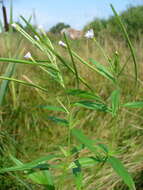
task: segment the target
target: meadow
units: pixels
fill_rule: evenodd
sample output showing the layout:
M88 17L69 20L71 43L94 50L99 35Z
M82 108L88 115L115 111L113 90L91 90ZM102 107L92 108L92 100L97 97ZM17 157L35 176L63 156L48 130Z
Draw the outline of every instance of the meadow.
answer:
M13 32L13 27L11 27L9 32L1 34L0 39L0 128L0 189L5 190L34 190L38 189L61 190L136 190L143 190L143 185L142 181L143 173L143 151L142 147L143 129L143 103L142 98L143 76L142 55L143 44L142 35L136 40L130 41L126 32L118 16L115 11L118 23L121 25L123 38L119 40L106 33L101 36L96 37L96 33L92 39L69 40L66 36L53 36L45 33L41 28L38 33L31 25L25 21L29 28L28 33L18 26L14 26L17 32ZM65 46L58 45L60 40L64 41ZM24 57L28 52L32 53L28 57Z

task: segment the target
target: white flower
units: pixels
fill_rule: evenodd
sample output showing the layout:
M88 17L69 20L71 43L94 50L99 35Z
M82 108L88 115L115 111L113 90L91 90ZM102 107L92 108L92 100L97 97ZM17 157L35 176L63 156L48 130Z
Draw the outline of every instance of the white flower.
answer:
M85 35L86 38L88 39L92 39L94 37L94 33L93 29L91 29L87 31Z
M34 37L38 42L40 40L38 36L36 34Z
M10 24L12 25L12 27L16 28L17 26L17 24L15 23Z
M44 27L41 25L39 25L38 28L40 31L44 31Z
M46 35L46 32L43 26L41 25L39 25L36 30L37 30L38 33Z
M23 57L27 59L33 58L32 57L32 56L30 52L29 52Z
M58 44L63 47L67 47L67 46L63 41L59 41L59 43Z

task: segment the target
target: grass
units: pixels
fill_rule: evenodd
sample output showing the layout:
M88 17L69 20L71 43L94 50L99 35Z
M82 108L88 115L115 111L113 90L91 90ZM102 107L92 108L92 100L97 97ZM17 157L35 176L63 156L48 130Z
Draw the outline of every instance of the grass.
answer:
M134 44L137 53L138 69L138 75L137 86L135 86L135 75L133 61L126 43L123 41L116 41L110 36L104 36L102 40L96 39L101 45L103 49L110 59L108 63L99 47L93 40L86 40L84 39L70 42L66 39L65 43L68 45L68 51L64 48L58 46L58 40L51 39L52 45L43 32L40 38L40 42L35 41L25 34L26 38L30 40L33 45L22 38L17 33L13 33L0 37L2 41L7 39L7 35L13 35L15 39L15 45L9 49L11 55L9 60L14 62L11 58L15 58L15 53L20 40L21 44L20 52L16 58L23 61L23 57L29 50L33 57L24 64L17 63L12 78L18 79L17 83L9 82L9 88L2 101L0 122L0 143L1 164L0 187L3 189L54 189L70 189L75 189L79 190L92 189L101 190L108 189L112 190L123 189L134 189L134 185L131 177L117 158L119 158L124 165L132 175L136 185L136 189L141 190L142 166L143 162L142 157L142 123L142 84L142 56L141 52L142 46L142 39ZM7 64L8 60L1 59L0 65L1 69L1 76L3 76L8 67ZM48 60L45 64L51 63L53 68L48 71L36 63L42 63L41 60ZM8 48L3 45L1 51L1 57L7 57ZM52 155L50 154L59 155L58 159L55 157L50 158L45 157L33 163L32 161L43 156ZM7 168L17 164L16 168L8 169ZM21 172L31 170L29 174ZM38 177L34 176L33 172L37 172ZM34 45L38 46L42 51L35 48ZM40 170L34 170L34 168L39 166ZM46 180L41 172L45 172ZM81 148L81 143L87 148ZM31 163L28 165L21 165L24 163ZM6 173L1 172L3 167ZM4 78L8 81L14 79ZM39 175L43 180L41 183ZM31 85L37 88L26 86ZM25 85L21 85L23 80ZM48 171L46 167L51 167ZM16 170L23 170L19 172Z

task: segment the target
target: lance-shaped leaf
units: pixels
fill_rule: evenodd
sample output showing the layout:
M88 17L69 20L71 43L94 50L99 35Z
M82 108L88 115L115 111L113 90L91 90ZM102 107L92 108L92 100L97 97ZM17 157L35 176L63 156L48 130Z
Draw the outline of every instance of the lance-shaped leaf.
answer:
M111 112L111 110L106 104L93 102L91 101L81 101L74 103L75 106L79 106L82 107L89 109L96 110L104 112Z
M53 116L48 116L48 119L56 123L68 126L69 124L70 123L66 120L65 119Z
M67 38L66 34L64 32L64 37L67 47L67 49L71 58L71 59L73 66L73 67L75 74L77 82L77 88L79 88L79 79L77 67L74 59L70 45Z
M114 117L117 113L119 108L120 102L120 91L118 90L114 90L116 91L113 91L111 96L112 108L112 113Z
M35 167L34 166L34 169L40 169L40 171L37 171L33 170L33 168L32 169L28 174L27 172L27 178L29 178L34 182L38 184L45 185L46 185L49 190L54 190L55 188L54 189L54 184L52 176L50 171L49 170L48 164L40 164ZM20 167L24 166L24 164L20 161L14 157L12 156L10 156L10 157L15 164ZM47 159L46 156L45 158ZM43 158L42 161L43 163Z
M20 164L17 166L15 166L7 168L0 168L0 173L2 173L14 171L19 171L30 170L35 167L36 167L42 163L46 161L48 161L58 156L54 155L47 155L49 156L45 156L31 162L25 164L21 164L20 166Z
M50 171L48 170L43 170L41 171L33 172L27 175L28 179L29 178L34 182L41 185L45 185L47 188L47 190L55 190L54 184L53 177Z
M112 156L109 156L108 158L108 162L109 162L116 173L121 177L124 182L129 188L130 190L134 190L136 189L135 186L134 182L131 176L123 165L120 160Z
M102 102L102 98L96 94L83 90L79 89L69 89L68 91L67 89L67 94L73 96L81 97L82 98L91 99L95 100L100 101Z
M12 81L15 82L19 83L23 85L29 86L39 89L43 91L48 92L47 89L44 88L38 85L32 83L26 82L22 80L20 80L13 78L6 77L4 76L0 76L0 80Z
M110 80L114 83L115 83L115 79L113 75L112 76L112 72L111 74L108 69L104 66L99 63L98 63L92 59L89 60L96 66L97 70L98 74L99 73L106 78Z
M92 157L83 157L78 159L79 163L81 166L82 167L86 167L84 168L89 167L94 166L94 165L99 163L102 162L97 159L98 158ZM75 168L76 166L75 162L72 162L69 166L68 168L71 169L71 168Z
M66 114L67 111L62 107L55 106L49 105L41 105L37 107L43 109L44 109L52 111L65 112Z
M0 106L2 106L2 105L4 101L4 100L8 87L10 81L8 80L3 80L0 86ZM15 67L15 63L9 63L9 64L6 69L4 76L5 77L12 77L12 76L14 73Z
M124 107L133 108L143 108L143 101L140 101L136 102L129 102L125 104L121 105Z

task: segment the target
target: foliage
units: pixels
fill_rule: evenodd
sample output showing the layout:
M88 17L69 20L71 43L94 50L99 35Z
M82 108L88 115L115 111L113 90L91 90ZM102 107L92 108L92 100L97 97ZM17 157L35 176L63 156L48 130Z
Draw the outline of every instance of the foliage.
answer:
M99 35L100 32L107 28L107 21L105 19L101 19L97 18L91 22L84 27L85 32L86 31L92 28L94 30L96 35Z
M88 43L92 41L97 44L101 54L105 59L103 63L90 53L94 58L86 59L84 52L82 57L75 51L67 38L65 36L65 46L61 49L56 46L57 42L52 44L44 30L39 32L27 21L21 17L30 31L30 34L24 30L21 26L15 25L16 30L35 47L28 60L21 58L0 58L0 63L5 64L4 73L0 75L0 80L10 82L3 87L3 83L1 83L2 88L0 92L6 100L1 100L2 106L6 101L6 106L1 107L1 126L5 131L9 131L10 135L17 143L12 146L17 150L13 150L9 147L5 150L2 149L2 154L10 160L8 163L3 164L0 169L0 175L3 180L6 175L10 175L21 184L21 186L31 190L34 189L64 190L69 188L78 190L87 189L116 189L116 185L121 181L131 190L135 190L135 183L130 173L134 173L132 165L136 164L138 170L138 165L141 160L136 155L136 147L140 150L138 141L140 137L142 143L142 128L134 126L132 122L140 122L142 125L142 110L133 111L143 107L142 94L142 81L137 85L127 85L135 81L133 76L130 76L129 67L132 75L131 65L127 66L128 60L125 56L121 62L121 57L118 52L110 52L113 56L109 57L100 45L95 38L91 40L87 39ZM113 11L130 48L129 58L134 60L135 54L133 50L133 46L123 25L112 5ZM19 67L18 72L8 76L3 75L7 72L7 63L13 63ZM40 59L38 59L35 49L39 52ZM138 93L141 88L141 96L139 97ZM31 50L31 46L23 46ZM5 179L4 181L6 188L12 188L6 185ZM85 40L81 46L85 47ZM43 57L45 59L41 61L41 53ZM27 129L25 134L21 131ZM106 135L106 129L110 134ZM5 143L2 138L2 145ZM5 186L1 184L2 189ZM31 76L33 71L34 77ZM92 49L84 49L87 51ZM137 80L136 71L134 68ZM132 120L133 116L136 119ZM35 159L37 154L38 159ZM16 86L9 86L12 84ZM20 189L22 187L16 186Z
M120 14L120 16L128 32L129 37L132 38L138 38L139 35L143 33L143 6L138 6L134 7L130 7L125 11ZM117 25L116 17L114 16L112 16L107 19L98 19L98 18L89 23L86 27L85 25L85 30L90 29L88 28L93 28L96 34L96 35L100 35L100 33L105 34L105 32L110 34L114 36L115 37L121 38L122 37L121 30L118 24Z
M58 23L49 30L50 32L55 34L59 34L61 30L65 28L69 28L71 26L69 25L61 22L59 23Z

